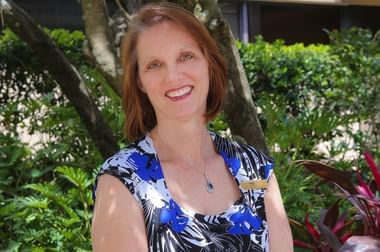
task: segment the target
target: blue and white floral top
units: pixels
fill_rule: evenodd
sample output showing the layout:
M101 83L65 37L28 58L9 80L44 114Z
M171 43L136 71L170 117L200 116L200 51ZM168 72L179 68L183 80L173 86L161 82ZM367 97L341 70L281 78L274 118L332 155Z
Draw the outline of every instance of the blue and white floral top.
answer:
M244 183L261 180L267 181L271 174L274 162L252 147L247 145L228 140L214 133L210 133L216 147L239 186L242 196L228 209L216 215L203 215L180 207L172 198L166 185L164 176L153 145L152 139L148 136L122 150L110 158L102 165L99 175L108 174L115 176L126 186L144 211L144 215L147 235L149 251L255 251L269 251L268 240L268 231L265 213L264 199L263 197L265 188L245 189Z

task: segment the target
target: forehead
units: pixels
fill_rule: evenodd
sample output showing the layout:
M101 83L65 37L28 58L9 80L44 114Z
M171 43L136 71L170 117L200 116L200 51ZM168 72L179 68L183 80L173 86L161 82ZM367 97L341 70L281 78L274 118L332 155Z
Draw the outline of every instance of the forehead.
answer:
M178 47L195 47L199 49L199 45L195 38L187 31L181 26L170 21L165 21L146 28L138 35L136 47L138 58L145 55L155 53L164 53L170 50L178 49Z

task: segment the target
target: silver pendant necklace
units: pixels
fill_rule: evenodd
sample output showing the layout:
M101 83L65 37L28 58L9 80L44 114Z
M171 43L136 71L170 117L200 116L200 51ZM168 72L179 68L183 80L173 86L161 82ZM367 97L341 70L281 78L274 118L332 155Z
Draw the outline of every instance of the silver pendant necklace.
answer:
M206 189L208 193L212 193L214 189L214 186L210 180L209 181L207 177L204 173L205 181L205 183Z
M208 178L206 174L207 164L207 163L206 161L205 167L203 173L205 180L205 186L208 193L212 193L214 189L214 185L213 184Z
M203 171L203 175L205 180L205 186L206 190L208 193L212 193L213 192L215 187L214 186L214 185L208 178L206 174L207 165L207 161L206 160ZM162 143L162 141L158 133L157 132L157 137L158 141Z

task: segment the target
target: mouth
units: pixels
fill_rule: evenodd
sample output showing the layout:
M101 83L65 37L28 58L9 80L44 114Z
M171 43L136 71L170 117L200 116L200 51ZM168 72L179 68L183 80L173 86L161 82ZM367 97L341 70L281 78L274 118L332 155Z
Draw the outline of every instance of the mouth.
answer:
M176 100L181 99L186 97L190 94L193 89L193 87L191 86L184 86L184 87L166 92L165 95L166 96L171 99Z

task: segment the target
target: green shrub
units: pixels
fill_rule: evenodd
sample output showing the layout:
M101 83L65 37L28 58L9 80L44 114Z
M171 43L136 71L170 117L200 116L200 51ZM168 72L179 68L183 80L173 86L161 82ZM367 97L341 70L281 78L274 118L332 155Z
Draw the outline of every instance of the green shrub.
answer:
M311 45L306 47L302 44L298 44L286 46L283 41L278 40L272 44L266 42L259 36L254 44L246 44L238 43L238 47L240 51L243 65L246 71L248 79L254 95L254 100L260 100L261 96L281 96L285 98L287 112L296 115L306 109L312 110L314 108L322 106L330 111L337 108L329 101L336 96L341 84L335 76L342 71L339 61L329 53L329 46L325 45Z
M87 215L79 202L84 202L74 185L57 178L57 167L79 167L88 174L104 160L101 156L76 112L58 88L56 84L27 46L23 43L9 30L5 29L0 37L0 79L1 83L0 98L0 202L0 249L7 248L14 251L36 249L40 247L49 250L67 250L90 249L89 222L90 206L91 202L87 202ZM69 32L62 30L52 30L50 35L72 63L76 64L103 114L108 119L122 145L121 131L122 125L120 101L108 87L101 75L92 65L83 58L84 35L80 32ZM33 192L34 186L26 187L29 183L50 189L70 201L64 201L60 198L51 199L40 193ZM31 143L21 141L22 132L38 137ZM92 176L87 175L86 179L93 183ZM92 189L87 187L85 195Z
M358 154L365 149L371 149L375 153L379 153L379 123L376 118L380 112L379 105L380 45L378 36L372 35L370 31L358 28L347 30L329 32L331 45L308 45L298 44L286 46L281 39L273 43L265 42L259 35L255 43L247 44L237 43L252 92L253 98L259 109L259 117L267 139L278 168L276 172L281 187L286 208L290 217L299 220L303 220L305 208L309 210L312 219L319 217L319 209L326 208L334 202L333 192L327 187L320 187L315 177L294 165L292 161L302 159L327 160L340 169L349 169L355 165L355 160L344 158L348 150ZM370 124L371 131L353 132L352 127L353 122ZM317 151L320 143L329 143L328 153Z
M90 230L91 216L92 194L91 190L94 176L86 173L81 169L63 166L55 168L54 179L48 182L29 184L23 186L22 189L28 196L17 196L10 200L5 200L5 205L1 207L1 212L0 216L6 214L5 217L8 223L7 228L11 235L7 250L15 249L23 251L38 249L60 251L91 251Z

